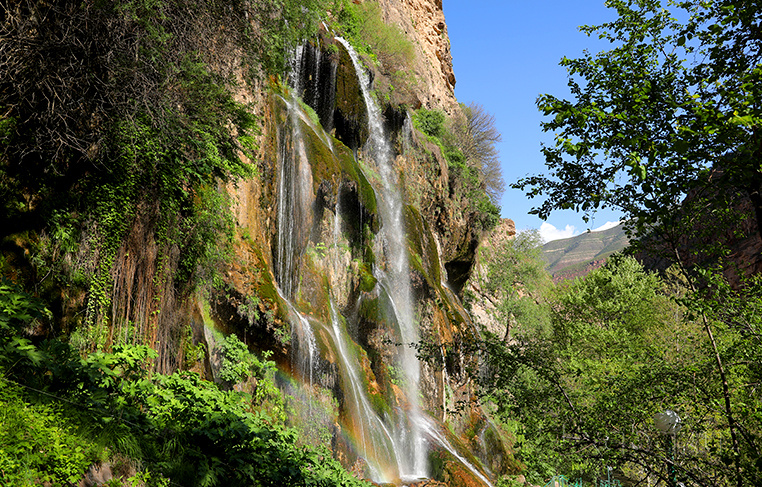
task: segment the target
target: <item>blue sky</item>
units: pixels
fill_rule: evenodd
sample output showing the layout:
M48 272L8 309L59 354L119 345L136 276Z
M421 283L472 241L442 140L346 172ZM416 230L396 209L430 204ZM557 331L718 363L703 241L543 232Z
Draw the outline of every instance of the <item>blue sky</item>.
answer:
M508 185L528 174L542 173L545 169L543 156L540 151L541 142L552 144L552 134L544 134L539 127L542 117L535 104L538 95L545 93L568 98L566 69L558 65L563 57L579 57L585 49L596 52L606 48L605 44L580 32L578 26L585 24L596 25L614 18L615 12L605 7L603 0L444 0L443 4L451 45L456 82L455 92L459 101L465 103L476 102L495 116L497 127L503 136L499 147L504 177ZM593 221L585 223L580 215L570 211L553 213L546 223L527 212L543 200L530 200L521 191L507 188L501 202L502 217L514 219L517 229L540 229L545 239L565 238L589 229L596 229L619 219L619 214L606 210L597 212Z

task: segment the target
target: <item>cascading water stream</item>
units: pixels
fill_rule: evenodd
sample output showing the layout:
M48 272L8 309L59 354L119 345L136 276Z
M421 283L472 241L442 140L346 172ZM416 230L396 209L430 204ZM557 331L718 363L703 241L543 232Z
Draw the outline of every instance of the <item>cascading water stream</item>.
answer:
M440 432L437 426L428 418L422 416L418 418L420 427L424 434L428 436L451 454L487 486L492 487L494 486L487 477L486 477L466 459L461 455L458 452Z
M312 176L301 127L302 115L297 101L281 98L287 108L288 116L288 124L278 127L278 164L278 198L277 202L278 218L277 253L275 268L279 294L288 305L292 316L290 321L294 325L295 349L295 369L312 387L314 365L317 352L317 347L314 334L308 321L293 305L291 301L298 279L297 275L304 229L299 223L306 221L312 198L311 192Z
M369 134L368 151L377 165L383 186L379 207L383 225L379 236L384 244L384 254L387 265L387 272L379 272L377 277L386 282L386 289L393 306L401 337L400 365L404 373L405 391L410 409L395 424L395 443L406 447L400 462L400 477L404 479L427 477L427 451L420 424L422 415L418 399L419 389L420 365L411 344L418 342L418 335L413 310L406 235L404 225L404 204L393 167L394 156L390 142L384 131L380 110L370 94L370 83L355 51L345 39L337 37L337 41L347 49L359 80L368 115Z
M351 399L351 404L347 405L354 411L350 419L355 423L353 426L359 437L361 453L371 469L373 478L383 483L393 480L388 471L389 463L396 463L395 467L399 470L399 456L398 449L391 432L369 402L360 373L352 360L348 349L347 334L342 328L341 323L333 302L331 302L331 334L342 364L341 370L345 381L349 385L345 388L345 392Z
M288 109L289 121L288 126L279 126L278 131L279 154L278 195L278 234L276 268L276 278L283 293L287 299L291 299L297 278L296 274L303 229L298 223L305 221L310 205L311 196L307 194L310 190L311 172L302 134L297 102L283 99Z
M363 360L367 360L365 353L353 339L347 327L357 332L358 322L345 322L336 307L343 299L330 293L330 324L321 320L318 313L310 318L293 304L301 291L299 275L313 217L313 182L310 158L317 140L336 156L330 136L310 118L297 96L304 91L299 85L305 74L298 71L303 63L304 49L295 51L292 96L280 97L288 116L278 126L278 151L277 246L274 253L276 279L279 294L288 306L292 332L293 369L310 388L310 395L318 390L312 386L319 352L317 336L321 349L327 349L325 359L335 364L343 395L341 421L345 437L353 446L353 450L367 465L366 473L377 482L408 482L428 477L427 456L429 445L439 445L450 453L487 485L491 485L484 476L452 447L433 420L423 415L419 401L420 365L412 346L419 338L413 310L412 289L409 276L408 248L404 222L405 208L393 164L394 156L390 142L384 133L381 114L369 92L369 82L356 53L344 39L337 38L347 49L357 74L368 113L369 139L363 151L367 163L374 163L379 176L374 183L381 226L375 241L379 246L375 251L379 263L372 271L379 284L373 292L387 308L386 316L399 330L399 340L402 344L397 353L397 367L401 372L401 386L404 397L398 397L400 406L392 409L377 402L371 378L373 374ZM332 232L333 244L322 258L329 257L333 275L342 276L350 262L347 248L339 245L342 234L341 223L342 191L341 184L337 192ZM318 413L310 403L309 414ZM359 295L356 309L364 298Z

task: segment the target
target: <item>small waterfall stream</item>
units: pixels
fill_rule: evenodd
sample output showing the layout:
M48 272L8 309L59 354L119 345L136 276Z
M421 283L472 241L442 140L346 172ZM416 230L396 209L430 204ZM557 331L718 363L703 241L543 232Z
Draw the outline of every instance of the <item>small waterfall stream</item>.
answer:
M301 127L298 103L295 99L287 100L283 98L288 108L289 123L278 128L279 151L278 188L278 231L277 240L276 279L285 298L291 300L298 278L298 263L301 252L300 244L306 230L302 223L306 221L310 212L312 176Z
M349 406L352 411L351 419L353 423L352 427L356 430L355 436L359 436L359 445L363 456L371 470L372 477L382 482L389 482L396 477L389 471L394 467L399 468L399 461L398 448L388 427L378 415L370 403L360 373L351 357L349 350L348 335L341 325L341 321L332 301L331 306L332 337L340 355L343 379L349 386L344 388L345 392L351 399Z
M277 210L278 214L277 254L275 269L279 295L288 305L293 326L295 369L311 387L313 383L313 374L317 348L315 337L308 320L296 308L291 302L298 283L298 272L302 250L300 242L304 240L305 228L300 223L305 221L310 211L312 197L311 192L312 178L310 165L301 128L302 114L296 99L289 100L281 97L287 108L289 123L278 128L279 153Z

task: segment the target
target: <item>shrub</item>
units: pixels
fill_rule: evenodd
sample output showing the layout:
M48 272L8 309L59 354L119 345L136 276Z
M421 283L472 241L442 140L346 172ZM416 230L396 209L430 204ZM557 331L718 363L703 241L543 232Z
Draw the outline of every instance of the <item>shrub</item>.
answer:
M375 55L379 62L391 73L403 71L413 63L415 56L415 50L413 45L402 31L395 25L386 24L383 20L380 5L374 1L365 1L358 5L348 0L339 0L334 3L334 11L338 12L337 16L337 23L333 28L343 35L361 52L370 55Z
M414 112L413 120L414 126L422 132L429 136L441 139L445 134L445 114L438 110L430 110L422 108Z
M54 405L34 404L24 397L21 387L9 382L4 377L0 377L0 484L5 485L28 486L49 482L55 485L74 484L80 480L88 466L98 457L98 449L91 443L76 433L74 427Z

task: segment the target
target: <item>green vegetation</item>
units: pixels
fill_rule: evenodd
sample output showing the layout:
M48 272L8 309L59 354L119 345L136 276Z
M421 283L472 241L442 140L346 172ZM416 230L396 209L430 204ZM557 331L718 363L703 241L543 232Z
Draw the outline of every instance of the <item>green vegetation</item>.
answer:
M388 24L384 21L380 5L374 0L355 2L348 0L334 0L330 8L331 14L331 29L346 39L364 59L366 63L370 63L385 76L375 77L374 90L379 102L396 106L406 104L417 86L418 81L415 75L414 65L416 54L415 46L396 24ZM345 98L351 100L351 94Z
M497 202L503 190L503 182L499 166L499 161L494 144L501 139L494 125L494 118L477 105L461 106L463 113L449 121L443 112L421 108L412 113L414 126L428 137L430 141L438 146L447 161L450 172L449 182L451 195L460 200L467 210L475 215L478 225L485 230L493 229L500 221L500 209Z
M333 26L393 81L381 98L405 86L415 50L397 27L384 24L378 2L270 1L145 0L81 3L30 1L5 10L0 32L0 212L0 483L12 485L75 484L91 464L130 464L118 474L146 485L360 485L323 449L306 448L286 420L289 404L275 384L275 366L267 353L255 357L235 335L216 338L216 384L190 371L206 353L182 314L192 292L214 294L224 286L221 271L228 264L235 226L223 188L243 179L272 176L268 161L254 161L261 122L237 95L270 74L276 86L290 47L316 32L316 21L330 2ZM705 236L739 232L737 216L761 222L759 147L759 12L755 7L722 0L668 4L684 12L682 25L657 0L611 1L620 18L603 26L583 28L613 42L610 51L563 62L570 70L573 102L542 95L538 106L549 118L543 128L557 132L557 145L544 148L550 173L521 180L515 185L548 198L535 212L545 217L555 209L615 207L624 211L641 246L667 256L673 265L660 275L647 272L631 257L617 256L585 278L554 288L543 271L537 234L525 233L483 253L484 267L473 275L499 327L477 339L447 292L434 304L462 326L449 343L427 334L418 352L439 362L458 381L470 372L506 430L514 434L527 477L537 485L559 471L592 484L611 466L619 479L634 484L666 483L668 462L687 486L749 486L760 478L762 279L737 272L732 287L725 278L730 248ZM476 104L451 117L423 108L412 113L415 126L440 148L449 168L448 196L481 231L493 228L500 218L496 202L502 189L494 118ZM358 183L359 217L352 268L364 293L375 289L373 241L378 225L369 167L358 166L348 148L336 144L342 156L313 174L316 188L339 170ZM229 311L248 333L266 333L286 344L289 327L262 317L278 299L265 251L242 233L250 248L254 290ZM407 219L420 227L411 242L413 270L427 274L430 289L441 289L435 245L416 210L409 208ZM298 294L318 311L330 309L317 266L331 248L316 240L305 252L312 265ZM388 414L393 399L370 387L378 360L357 345L373 407ZM666 409L677 411L685 422L673 445L654 429L653 415ZM355 312L363 320L387 327L383 298L368 296ZM329 399L330 420L317 425L315 437L327 442L340 411ZM402 382L400 371L387 365L376 370L381 387ZM696 230L692 225L704 212L713 215L708 229ZM319 136L307 144L331 158ZM735 208L742 196L749 197L751 212ZM469 418L468 436L477 437L476 419ZM445 457L437 459L434 470L444 470ZM303 297L318 282L314 300ZM317 114L303 106L315 124Z
M659 223L660 238L670 242L678 240L686 229L678 223L692 220L697 215L733 205L743 193L751 199L756 219L762 223L760 191L762 172L757 161L762 113L758 100L762 74L757 56L760 48L759 5L726 0L667 2L648 0L630 2L618 0L607 3L618 15L617 20L598 26L584 26L581 31L612 42L611 49L560 62L569 71L572 101L545 94L538 98L538 107L548 118L542 129L555 134L556 145L543 147L548 173L521 179L514 187L528 190L528 196L548 196L534 212L545 219L552 210L573 208L590 214L600 207L612 207L620 211L640 235ZM678 205L689 192L698 196L691 205Z
M498 417L516 433L519 447L517 457L527 465L526 476L536 484L558 473L593 484L605 475L609 465L621 481L667 480L663 466L673 458L666 448L666 438L654 427L654 415L668 409L679 412L684 426L675 439L677 478L687 485L736 485L735 461L742 465L742 485L750 485L759 473L753 442L747 442L759 434L762 416L759 399L748 385L758 381L758 372L748 364L758 362L758 340L747 337L750 330L757 330L760 301L758 278L740 296L715 275L713 295L692 295L674 273L669 281L647 272L631 257L616 256L587 276L545 293L545 320L535 321L532 316L519 321L520 313L510 316L515 330L509 338L486 333L482 347L488 370L480 376L486 400L497 405ZM729 424L725 420L724 393L715 350L722 360L734 413L744 418L735 425L743 432L739 458L734 456ZM715 349L696 306L709 307L704 315L715 332Z
M348 0L336 0L331 9L335 16L335 21L333 28L344 37L361 53L375 58L392 75L399 74L411 66L415 57L415 50L412 44L401 30L395 25L390 25L384 22L379 4L375 1L366 1L358 4Z
M234 2L226 6L204 1L124 1L103 3L31 2L12 11L2 24L4 60L2 76L2 144L0 151L0 198L3 202L2 237L9 245L32 246L34 256L23 276L30 280L52 273L45 286L53 294L57 286L75 286L87 295L86 311L79 335L88 348L108 347L115 341L171 342L167 336L156 336L156 328L169 319L175 296L186 297L197 287L220 287L218 268L227 260L233 236L233 222L226 197L218 190L222 184L256 176L257 168L244 162L240 155L254 156L259 123L250 106L233 100L232 89L239 85L235 70L222 61L220 50L243 52L240 62L245 81L283 69L287 47L314 30L320 2ZM166 371L175 366L166 362L158 366ZM252 25L248 19L255 19L263 25Z
M762 433L762 403L758 393L760 353L759 312L761 296L760 277L742 270L751 262L729 261L734 241L758 234L761 220L759 149L760 105L756 102L762 72L758 63L760 12L757 4L719 0L674 2L642 0L607 2L619 15L613 22L581 29L611 42L610 50L561 61L569 70L572 101L543 94L537 104L548 119L542 127L556 134L556 145L543 148L549 172L521 180L514 186L547 199L533 211L544 218L557 209L578 209L590 214L602 206L621 210L641 255L661 258L665 265L660 276L645 272L633 259L618 257L583 279L557 289L550 300L550 334L531 333L506 344L495 336L484 342L491 371L485 390L506 417L519 418L524 442L522 457L536 480L561 471L590 482L602 477L608 465L623 482L671 482L672 475L685 485L740 486L757 484L762 472L758 439ZM653 426L654 413L675 410L684 422L673 442Z
M122 0L114 2L28 2L7 8L0 27L2 37L0 75L0 333L0 485L77 484L90 465L110 461L117 477L136 485L331 485L364 485L346 472L327 450L299 446L296 431L286 426L284 398L274 383L275 363L253 356L233 334L222 341L221 386L203 380L194 372L178 372L184 359L193 366L205 350L192 342L192 330L177 313L195 290L214 292L222 286L220 267L228 263L235 226L224 187L244 178L259 178L260 162L252 164L261 122L250 105L234 100L234 91L249 88L267 75L281 75L290 47L315 32L322 1L261 2L241 0L223 4L201 0ZM227 390L243 382L252 394ZM258 296L245 303L253 317Z
M30 401L24 397L22 388L1 377L0 382L0 476L0 481L5 485L28 486L37 485L41 482L49 482L55 485L77 484L90 464L100 460L101 451L83 435L79 435L57 405Z
M542 256L542 241L537 231L525 231L517 234L514 238L483 249L478 257L481 266L475 270L471 281L481 293L477 296L469 292L465 303L471 304L477 299L483 299L494 321L505 327L503 341L508 342L512 335L527 333L542 333L547 326L548 318L548 309L546 298L552 284L545 268L545 263Z
M2 339L0 402L3 418L0 428L0 481L16 485L33 485L45 480L60 484L79 481L89 464L126 457L139 468L138 475L150 485L166 485L166 481L187 486L249 485L365 485L350 476L327 452L297 446L295 431L286 427L283 404L273 380L274 364L252 356L237 339L228 336L223 343L224 364L220 375L231 383L252 379L257 383L253 395L223 390L189 372L147 375L147 365L158 354L147 346L115 346L113 353L95 352L82 359L68 344L55 340L47 340L36 346L8 332L10 326L27 327L33 314L29 310L40 309L39 301L24 293L4 285L0 315L6 327Z

